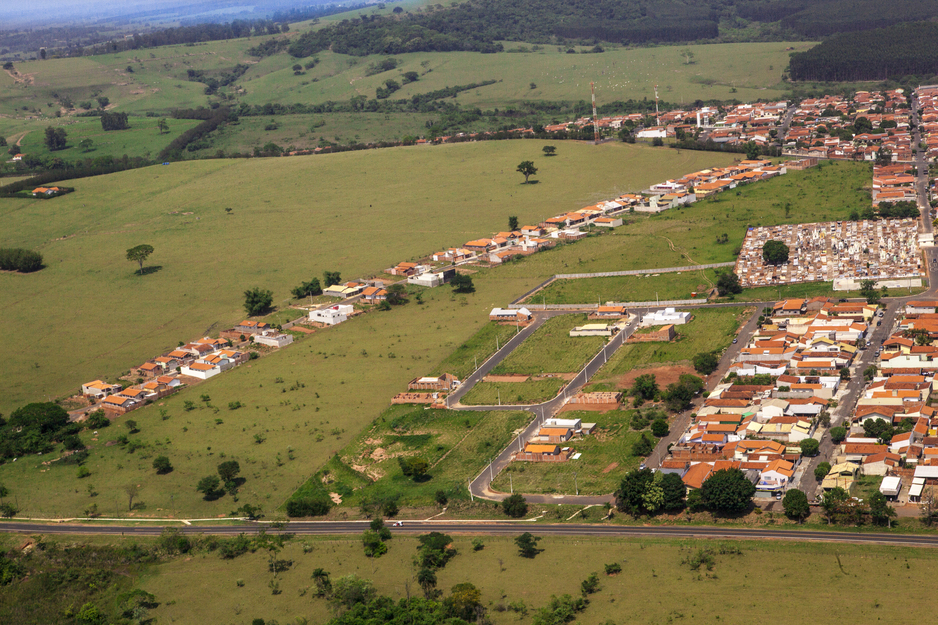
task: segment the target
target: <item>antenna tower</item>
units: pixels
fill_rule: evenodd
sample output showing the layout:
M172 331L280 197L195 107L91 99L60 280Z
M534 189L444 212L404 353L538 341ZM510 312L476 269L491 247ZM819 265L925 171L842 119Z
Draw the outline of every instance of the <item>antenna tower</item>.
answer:
M594 83L591 82L592 111L593 114L594 142L598 144L600 141L600 133L597 113Z

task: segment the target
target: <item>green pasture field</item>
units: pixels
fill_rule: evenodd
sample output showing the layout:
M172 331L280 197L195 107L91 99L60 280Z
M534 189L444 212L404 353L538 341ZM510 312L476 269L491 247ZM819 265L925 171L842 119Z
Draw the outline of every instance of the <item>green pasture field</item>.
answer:
M523 493L555 493L574 494L577 486L581 495L603 495L615 492L624 474L638 467L643 458L631 454L632 444L642 435L640 431L630 430L630 422L635 410L615 410L603 413L582 411L565 412L558 416L565 418L579 418L585 423L596 423L595 433L563 444L582 454L579 459L556 463L514 462L504 471L497 475L492 486L494 490L509 492L510 488Z
M589 322L586 314L570 314L550 318L518 347L503 361L491 371L492 375L511 374L572 373L580 371L585 365L602 347L606 340L602 337L570 337L568 331Z
M803 51L815 44L773 42L697 46L667 46L643 48L610 48L603 54L568 54L554 46L543 46L540 50L519 53L481 54L469 52L425 52L394 55L402 63L394 70L370 76L366 76L368 66L385 56L352 57L325 52L317 54L320 64L299 77L290 68L297 61L286 55L278 55L260 62L263 66L246 74L244 101L250 104L343 101L358 95L374 98L377 88L390 78L399 81L403 72L416 71L421 75L418 81L404 85L391 98L400 99L446 87L496 79L498 83L460 94L456 99L459 103L486 108L524 100L571 101L589 100L590 82L594 82L598 104L631 99L654 98L654 85L659 85L659 98L671 102L692 102L696 99L749 100L784 97L786 87L781 79L791 47ZM696 53L696 62L687 66L681 53L686 48ZM532 48L523 44L505 43L507 49Z
M394 405L385 411L296 493L295 497L316 496L332 491L343 497L343 507L356 506L364 499L384 501L393 500L406 507L434 506L434 494L441 490L451 500L470 500L466 486L512 439L533 418L530 414L520 411L477 412L427 409L422 406ZM426 479L418 482L402 474L399 463L400 457L421 457L428 461L430 468Z
M722 350L731 343L739 328L749 317L741 306L740 308L693 309L693 319L685 325L674 326L679 338L669 343L635 343L622 345L593 378L594 382L614 381L616 377L643 366L690 361L696 353Z
M575 279L562 279L555 281L529 298L525 302L532 306L543 303L550 304L575 304L615 302L635 302L677 299L691 299L695 291L699 297L705 297L706 293L717 280L716 270L708 269L696 271L608 277Z
M533 559L520 558L512 537L482 537L485 549L473 551L470 536L455 535L453 544L459 553L436 576L445 598L455 584L469 581L480 589L488 618L498 625L519 622L519 615L502 607L522 600L530 613L520 622L531 622L535 610L546 605L552 595L580 595L580 582L593 573L599 573L600 590L591 596L588 608L576 616L583 625L626 622L649 623L686 622L746 624L765 618L765 603L756 597L765 589L764 576L753 573L753 568L771 568L774 578L772 609L794 616L794 623L815 622L817 614L826 614L834 625L872 621L901 612L909 619L927 620L938 606L938 599L927 590L938 571L938 559L934 550L883 546L772 541L718 541L544 537L537 543L542 552ZM152 567L137 583L161 604L149 613L161 622L248 622L257 617L287 623L301 616L314 623L325 623L333 614L325 599L317 599L311 576L315 567L327 570L333 580L351 573L374 581L378 593L398 598L419 593L413 559L419 543L414 538L397 536L388 543L389 552L378 559L365 558L358 536L296 539L287 544L277 557L295 562L288 571L279 575L280 594L273 595L269 587L268 554L263 550L226 561L214 553L200 553ZM902 593L867 590L863 596L856 595L858 580L884 578L898 582L921 599L909 603ZM685 562L701 549L710 547L715 553L713 570L692 571ZM619 562L622 573L606 577L603 566ZM668 588L668 593L647 594L650 587ZM806 580L823 580L823 584L806 584ZM624 600L641 595L643 600Z
M482 325L481 329L459 346L434 369L433 374L451 373L461 380L465 379L482 363L515 335L517 331L513 326L504 326L491 322ZM487 278L495 274L488 272Z
M161 135L157 127L158 118L134 117L129 118L130 129L104 132L99 117L73 117L59 119L34 128L23 137L21 146L23 154L58 157L70 161L85 158L133 156L150 156L154 157L178 135L198 124L198 120L181 120L166 118L168 130ZM50 153L45 144L45 129L48 126L65 128L67 135L67 148ZM90 139L94 142L92 148L87 151L78 146L83 139Z
M502 405L520 405L541 403L555 397L567 383L561 378L547 378L538 380L531 379L521 382L479 382L467 393L461 398L461 403L467 405L499 405L499 400Z
M68 182L76 192L53 200L0 199L0 214L6 226L0 233L0 246L33 248L43 253L47 268L30 275L0 274L0 308L9 322L37 330L12 337L8 357L0 361L0 377L6 381L0 409L4 413L35 399L75 392L82 382L116 375L183 342L230 326L243 318L243 290L255 286L272 289L277 307L293 302L288 290L325 270L340 271L344 279L372 276L397 262L415 259L503 229L512 214L524 222L535 221L696 169L731 162L728 155L666 151L620 144L564 144L553 159L538 159L544 141L527 140L393 149L278 159L218 160L178 163ZM579 243L566 250L551 251L529 265L479 273L478 295L466 297L474 323L454 329L453 345L460 345L486 321L488 309L505 303L559 269L578 248L589 258L606 250ZM135 266L124 258L127 249L144 242L156 248L146 265L162 269L143 277L134 275ZM532 158L540 168L538 185L523 185L516 164ZM436 320L424 330L432 335L445 320ZM450 349L445 349L426 369L434 368ZM107 341L99 334L107 326Z

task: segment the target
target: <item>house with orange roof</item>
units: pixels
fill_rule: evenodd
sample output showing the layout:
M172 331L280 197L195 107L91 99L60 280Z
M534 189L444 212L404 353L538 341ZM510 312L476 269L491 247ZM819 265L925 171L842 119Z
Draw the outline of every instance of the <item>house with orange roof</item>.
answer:
M84 395L91 398L98 399L105 397L111 394L119 393L122 389L121 384L110 384L97 379L82 385L82 395Z
M366 287L362 292L362 302L368 304L376 304L387 300L387 290L377 287Z
M769 463L764 470L761 471L757 485L757 490L774 492L785 488L793 476L795 468L793 463L782 459L778 459Z

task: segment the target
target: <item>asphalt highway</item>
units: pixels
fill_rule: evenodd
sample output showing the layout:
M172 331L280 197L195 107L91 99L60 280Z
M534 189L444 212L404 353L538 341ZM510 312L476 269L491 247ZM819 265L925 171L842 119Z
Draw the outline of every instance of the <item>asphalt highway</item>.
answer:
M750 540L781 540L805 542L859 543L901 546L938 547L938 535L917 535L787 530L726 528L710 526L636 526L569 524L537 524L525 521L403 521L403 526L391 528L392 532L403 535L418 534L434 531L452 534L515 535L529 531L541 536L572 536L607 538L654 537ZM158 536L163 530L163 526L136 526L45 524L13 522L1 522L0 532L32 534L137 536ZM369 521L350 521L346 522L291 522L284 527L283 531L298 535L330 535L359 534L369 527ZM267 523L247 523L236 525L206 526L186 526L178 528L184 533L229 536L273 528Z

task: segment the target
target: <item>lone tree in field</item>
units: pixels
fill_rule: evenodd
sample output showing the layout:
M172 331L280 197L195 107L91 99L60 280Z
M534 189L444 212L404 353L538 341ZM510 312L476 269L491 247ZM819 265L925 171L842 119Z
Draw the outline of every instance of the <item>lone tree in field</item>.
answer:
M556 152L556 147L551 145L545 145L542 149L545 155L546 156L551 157L549 156L554 156Z
M451 279L451 284L455 293L470 293L474 292L474 285L471 277L467 275L458 273Z
M45 129L45 135L44 142L47 148L51 151L57 151L65 148L67 143L67 132L62 128L54 128L50 126Z
M774 240L770 240L763 245L762 254L764 262L773 265L780 265L786 263L789 258L789 249L787 245L781 241Z
M149 256L154 252L154 248L150 245L146 244L142 244L127 250L126 256L127 260L138 262L139 266L139 270L135 273L143 274L143 264Z
M537 548L537 544L540 538L529 533L528 531L519 536L514 540L519 549L519 555L526 558L534 558L541 550Z
M245 301L244 307L249 316L258 316L268 311L272 305L272 291L255 287L244 291Z
M515 231L519 229L519 221L517 216L509 216L508 221L508 227L509 231Z
M165 118L161 118L157 123L157 126L160 134L163 134L168 131L168 124Z
M522 174L525 178L525 184L529 183L529 177L535 175L538 171L536 167L534 167L533 161L523 161L517 166L517 171Z

